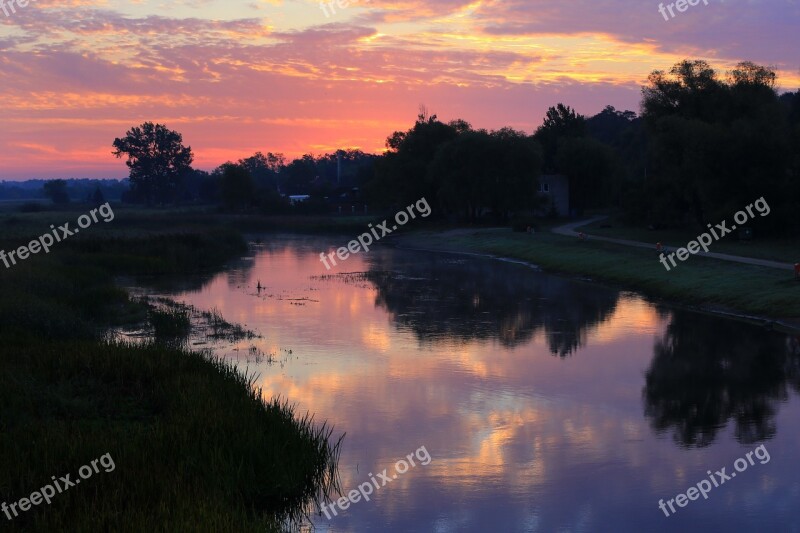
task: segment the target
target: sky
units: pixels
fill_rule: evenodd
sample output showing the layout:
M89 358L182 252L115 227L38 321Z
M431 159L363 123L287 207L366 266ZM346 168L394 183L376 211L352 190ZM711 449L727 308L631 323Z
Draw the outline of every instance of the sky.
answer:
M800 0L697 0L699 5L662 16L654 0L359 0L341 4L299 0L31 0L25 7L0 0L0 180L43 178L126 178L125 162L112 156L112 141L146 120L161 123L180 132L195 154L195 168L207 169L260 152L282 152L289 157L352 148L382 153L391 132L411 128L421 105L444 121L462 118L477 128L498 129L506 126L533 133L548 107L562 102L589 116L609 105L638 112L642 88L652 70L667 70L681 59L706 59L723 74L743 59L770 66L777 70L779 91L800 89Z

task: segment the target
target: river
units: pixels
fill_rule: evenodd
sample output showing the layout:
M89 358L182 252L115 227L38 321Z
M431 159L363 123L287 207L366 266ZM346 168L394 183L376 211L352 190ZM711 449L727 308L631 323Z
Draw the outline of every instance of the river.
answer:
M249 373L255 372L266 397L281 396L334 427L334 435L345 433L340 462L341 486L345 494L361 486L357 501L312 518L318 532L487 532L800 531L800 467L796 458L800 440L800 338L747 324L654 303L636 294L542 273L527 266L485 258L381 248L353 256L328 272L318 257L339 241L330 237L264 235L252 244L252 251L218 275L168 284L157 292L205 310L215 308L229 321L244 324L262 337L215 346L216 352ZM714 477L704 497L690 490L688 500L675 497ZM659 508L659 500L672 501L675 512Z

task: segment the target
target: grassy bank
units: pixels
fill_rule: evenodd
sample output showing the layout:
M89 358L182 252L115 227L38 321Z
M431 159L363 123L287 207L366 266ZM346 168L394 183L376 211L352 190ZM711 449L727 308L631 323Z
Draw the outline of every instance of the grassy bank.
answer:
M53 246L49 254L38 253L10 268L0 264L0 457L0 502L14 503L68 472L75 481L79 468L108 453L116 465L111 473L103 470L76 486L10 521L0 513L0 523L19 530L131 531L158 530L270 531L302 513L314 496L329 489L334 480L338 446L330 440L330 429L298 416L281 401L264 402L249 380L224 363L168 345L127 346L103 341L103 334L111 325L150 320L155 330L186 331L184 316L154 311L116 286L115 276L154 276L210 273L247 249L237 230L196 213L117 211L113 221L97 224ZM12 250L49 230L49 225L73 221L86 210L0 215L0 249Z
M579 229L593 235L652 243L661 242L672 250L685 246L689 242L697 239L698 235L709 230L701 228L649 230L645 227L634 227L626 225L618 218L612 216L607 219L583 226ZM769 260L794 264L800 261L800 239L787 237L766 239L761 237L757 233L751 241L737 240L734 235L730 235L719 241L715 241L710 247L710 251L714 252ZM727 226L732 226L729 220Z
M435 250L446 250L482 253L525 260L538 265L548 271L586 277L675 302L736 311L781 319L795 319L800 316L800 283L794 280L791 272L733 263L698 257L693 257L668 272L659 262L654 251L591 240L583 242L577 239L545 232L535 234L515 233L505 229L466 230L424 233L404 236L398 240L400 245Z

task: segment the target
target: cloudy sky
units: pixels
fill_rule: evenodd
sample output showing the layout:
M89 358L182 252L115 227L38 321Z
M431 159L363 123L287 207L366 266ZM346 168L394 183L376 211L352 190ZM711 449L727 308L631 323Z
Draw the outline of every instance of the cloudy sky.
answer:
M800 0L707 0L666 22L654 0L357 0L344 9L304 0L30 0L29 6L10 8L5 0L7 15L0 11L0 180L45 177L126 177L126 166L111 155L111 142L134 125L155 120L181 132L196 154L195 167L206 169L260 151L283 152L289 156L351 148L380 153L390 132L411 127L421 103L444 120L463 118L479 128L509 127L533 132L549 106L562 101L585 114L596 114L606 105L638 111L642 84L653 69L666 69L683 58L704 58L723 72L742 59L776 67L781 91L800 88Z

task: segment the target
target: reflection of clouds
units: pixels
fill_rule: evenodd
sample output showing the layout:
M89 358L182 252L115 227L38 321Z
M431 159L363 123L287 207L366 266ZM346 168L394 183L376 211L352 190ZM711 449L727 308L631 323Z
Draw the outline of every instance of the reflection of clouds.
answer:
M368 349L383 352L387 352L391 346L391 338L387 330L389 328L381 328L378 324L370 323L362 328L362 332L361 339L364 346Z
M508 345L495 328L479 338L465 338L458 326L433 342L421 342L413 328L400 328L379 301L379 290L357 283L309 278L322 274L315 254L300 263L292 249L276 246L275 251L258 256L247 283L259 277L272 293L291 298L311 294L318 302L296 307L288 301L255 296L253 288L232 290L222 278L183 298L199 307L216 307L246 323L265 337L251 341L267 354L293 348L294 354L283 367L263 365L248 368L261 374L257 382L267 399L278 395L335 427L335 436L346 432L341 460L342 489L349 490L368 479L367 474L394 468L394 463L424 444L434 459L428 466L418 466L377 492L372 502L355 504L336 524L337 531L387 530L394 531L430 531L439 523L443 531L523 531L527 525L538 524L539 530L631 530L626 519L648 531L662 528L654 503L697 482L709 467L722 467L742 454L735 444L721 439L712 450L695 450L691 455L654 435L642 413L642 378L652 360L654 339L663 338L670 317L634 295L594 299L587 284L566 291L567 298L557 302L558 291L570 283L564 280L546 281L551 315L538 309L543 325L527 341ZM561 317L574 328L589 324L572 358L553 357L548 327ZM747 489L769 483L768 495L785 484L753 477L730 499L739 506ZM534 286L534 278L506 279L511 295ZM730 501L721 498L704 503L716 518L729 510ZM457 320L462 315L441 312L423 317L426 321ZM367 271L360 255L352 257L348 271ZM473 281L482 307L494 300L480 290L480 281ZM375 260L398 252L374 250L369 257ZM569 298L575 289L583 293L572 309ZM764 497L756 498L749 505L763 505ZM716 323L710 319L709 342ZM508 317L522 316L512 307ZM311 242L308 249L321 249L321 245Z
M395 440L409 433L435 436L418 443L412 439L410 446L425 445L431 450L447 450L447 455L434 455L434 461L425 468L426 474L443 491L446 487L461 486L469 492L487 484L509 493L522 493L556 483L561 472L568 464L570 469L603 461L608 457L617 455L615 443L619 434L640 438L646 431L642 419L622 418L587 407L554 404L536 397L523 397L513 391L499 393L486 391L476 394L455 384L444 383L419 385L419 371L374 375L369 366L350 373L329 369L323 374L300 380L284 375L265 375L259 383L267 398L279 394L301 402L303 408L335 423L338 430L359 437L359 442L369 446L374 463L364 464L354 450L358 445L346 441L343 464L360 463L359 471L342 469L343 486L349 487L363 481L365 468L382 469L388 465L378 459L397 457ZM390 355L389 362L393 369L407 367L407 357ZM422 372L437 376L436 362L423 367ZM380 413L382 423L378 424L368 413ZM412 483L411 476L402 483Z
M591 342L596 343L611 344L620 339L633 335L654 335L663 328L663 319L650 303L645 300L640 296L631 294L625 294L620 297L621 306L619 304L607 321L600 327L593 328L590 335Z
M480 347L464 347L454 352L453 362L458 366L460 371L468 373L480 378L487 378L490 374L489 367L489 363L482 358L482 353L485 353L485 350L480 350Z

